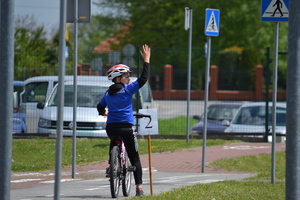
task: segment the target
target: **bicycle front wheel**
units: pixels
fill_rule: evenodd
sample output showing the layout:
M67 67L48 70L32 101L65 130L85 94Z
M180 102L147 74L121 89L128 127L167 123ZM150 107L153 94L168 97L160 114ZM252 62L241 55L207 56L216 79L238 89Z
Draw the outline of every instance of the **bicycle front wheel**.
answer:
M127 155L127 153L126 151L124 157L125 159L125 163L123 167L123 176L124 174L122 181L122 187L123 195L125 196L129 196L130 192L132 179L132 174L133 176L132 169L130 172L130 168L131 164Z
M118 146L114 146L111 151L110 166L110 184L111 194L112 198L117 198L119 193L120 179L120 163L119 154L120 150L119 150Z

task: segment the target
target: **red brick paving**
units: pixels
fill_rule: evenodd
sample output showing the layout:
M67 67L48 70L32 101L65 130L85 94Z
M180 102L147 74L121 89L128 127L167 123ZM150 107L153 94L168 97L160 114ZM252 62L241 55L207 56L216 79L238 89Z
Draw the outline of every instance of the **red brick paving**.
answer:
M202 170L202 147L200 148L191 149L170 153L152 154L152 167L157 170L161 172L177 172L196 173L200 173ZM226 158L230 158L242 156L247 155L270 154L272 149L271 143L237 143L226 146L218 146L206 147L205 153L206 151L205 160L206 166L203 172L212 173L228 173L228 171L220 169L215 169L208 166L208 163L219 159ZM276 143L276 151L285 151L285 144L281 143ZM144 156L142 158L143 167L149 167L148 157Z

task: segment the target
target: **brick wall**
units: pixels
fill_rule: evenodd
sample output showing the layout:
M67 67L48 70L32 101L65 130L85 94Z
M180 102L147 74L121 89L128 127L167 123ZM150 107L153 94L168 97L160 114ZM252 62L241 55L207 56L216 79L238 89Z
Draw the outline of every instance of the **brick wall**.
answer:
M265 96L266 92L263 88L264 84L264 68L261 64L256 66L255 79L255 91L245 91L223 90L218 90L218 67L213 64L210 68L210 78L211 76L210 82L209 89L210 87L209 94L209 100L234 100L261 101L265 100ZM177 100L181 99L183 100L187 98L187 90L176 90L172 89L172 65L164 65L164 91L152 91L153 99L172 99ZM190 90L190 96L191 100L195 100L204 99L204 95L205 95L204 91L196 90ZM281 91L277 91L277 101L286 101L286 91L279 90ZM272 92L270 89L269 94L270 101L272 97Z

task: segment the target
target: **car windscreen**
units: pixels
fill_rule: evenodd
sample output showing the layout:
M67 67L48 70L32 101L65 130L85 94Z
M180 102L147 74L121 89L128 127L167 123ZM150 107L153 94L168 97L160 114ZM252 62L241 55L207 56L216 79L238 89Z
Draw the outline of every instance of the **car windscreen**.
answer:
M248 125L265 125L266 121L266 111L265 106L253 106L249 107L243 107L241 108L232 122L233 124ZM276 112L276 126L285 126L286 124L286 108L281 107L277 107ZM268 124L271 125L272 123L272 107L270 107L269 110L268 120Z
M77 88L77 106L80 107L91 107L95 108L107 89L107 87L96 86L86 85L78 85ZM73 86L71 85L66 85L65 88L65 93L64 106L68 107L72 107L73 105ZM58 87L56 87L50 97L48 104L48 106L58 106Z
M150 85L146 83L140 90L141 96L143 100L143 102L146 102L151 103L152 101L152 97Z
M35 83L30 83L25 86L25 91L22 95L22 102L25 103L30 102L34 102L45 101L46 99L46 95L48 86L48 82L33 82Z
M239 108L238 106L234 107L235 106L218 105L216 106L212 106L208 107L207 115L207 119L210 120L216 120L220 121L227 120L231 121L233 117L234 117L237 112ZM202 115L202 118L204 118L204 115Z

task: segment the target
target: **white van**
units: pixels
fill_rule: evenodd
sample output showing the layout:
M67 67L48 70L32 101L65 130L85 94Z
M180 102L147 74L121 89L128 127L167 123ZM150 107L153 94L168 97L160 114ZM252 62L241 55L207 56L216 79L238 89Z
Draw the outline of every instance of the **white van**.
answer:
M105 129L106 123L106 117L98 115L98 111L96 110L96 106L99 101L102 97L104 93L110 85L110 83L97 81L77 81L77 107L76 114L77 112L76 123L77 125L76 136L81 137L107 137ZM59 97L58 88L58 84L53 90L50 97L46 103L40 102L36 108L42 109L38 125L38 133L47 133L56 134L57 123L58 101ZM73 134L73 81L66 81L64 85L65 85L65 95L63 113L63 136L72 136Z
M26 117L27 133L37 133L38 123L42 110L37 108L38 102L46 102L49 98L51 93L58 82L58 76L39 76L33 77L28 79L24 81L25 86L25 90L21 94L21 108L22 112L26 112ZM152 107L153 100L151 90L148 81L139 91L138 99L134 98L134 106L133 104L134 109L146 108L148 106ZM77 76L77 83L86 81L89 82L96 82L101 85L105 85L107 88L113 83L108 80L106 76ZM69 81L73 82L73 76L65 76L65 82ZM136 80L135 76L130 78L131 82L132 81ZM96 103L94 106L96 112ZM139 101L136 100L139 99Z

